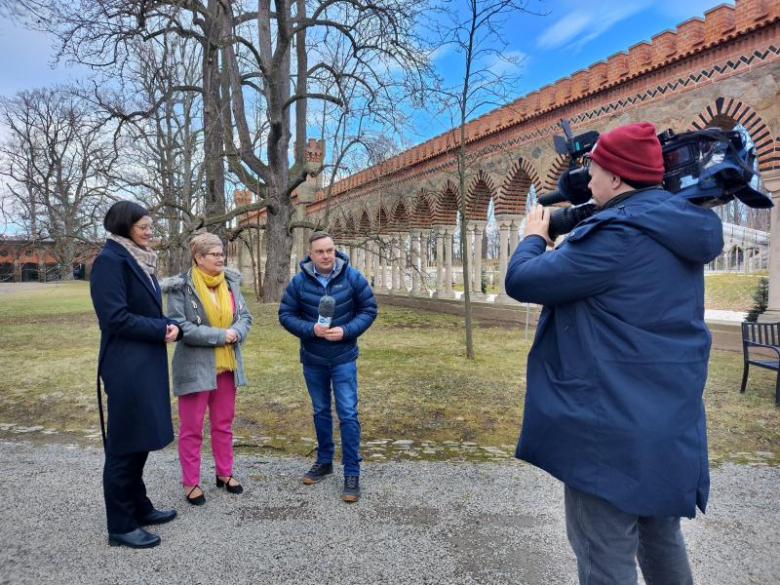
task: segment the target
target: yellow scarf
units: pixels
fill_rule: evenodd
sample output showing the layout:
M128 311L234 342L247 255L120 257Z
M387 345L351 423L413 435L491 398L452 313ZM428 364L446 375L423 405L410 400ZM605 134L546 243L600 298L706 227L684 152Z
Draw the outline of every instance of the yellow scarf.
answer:
M233 316L229 289L223 271L214 276L207 275L194 265L191 274L195 290L203 305L210 326L226 329L232 325ZM234 348L230 343L215 347L216 367L218 374L227 371L237 371L237 363ZM210 288L215 293L215 297L211 295Z

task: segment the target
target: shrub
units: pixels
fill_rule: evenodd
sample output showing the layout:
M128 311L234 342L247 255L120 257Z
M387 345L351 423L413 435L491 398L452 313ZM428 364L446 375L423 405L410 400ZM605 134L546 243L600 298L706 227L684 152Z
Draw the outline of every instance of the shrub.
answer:
M746 321L751 322L756 322L759 315L767 309L768 302L769 284L768 278L764 277L760 278L755 292L754 293L753 298L754 304L747 314Z

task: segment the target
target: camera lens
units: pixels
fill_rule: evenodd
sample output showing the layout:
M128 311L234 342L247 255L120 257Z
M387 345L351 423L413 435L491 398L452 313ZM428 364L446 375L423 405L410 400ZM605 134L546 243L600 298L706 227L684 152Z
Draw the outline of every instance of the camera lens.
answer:
M550 216L549 233L550 240L554 240L561 235L569 233L575 226L595 213L596 209L596 204L585 204L583 205L563 208L552 212Z

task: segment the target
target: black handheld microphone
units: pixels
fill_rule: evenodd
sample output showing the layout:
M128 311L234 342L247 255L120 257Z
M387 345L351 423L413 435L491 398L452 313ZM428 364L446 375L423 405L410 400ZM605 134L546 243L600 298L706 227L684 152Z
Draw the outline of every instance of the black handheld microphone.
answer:
M330 327L335 310L336 301L334 297L326 295L321 298L319 304L319 308L318 310L319 314L317 323L326 328Z

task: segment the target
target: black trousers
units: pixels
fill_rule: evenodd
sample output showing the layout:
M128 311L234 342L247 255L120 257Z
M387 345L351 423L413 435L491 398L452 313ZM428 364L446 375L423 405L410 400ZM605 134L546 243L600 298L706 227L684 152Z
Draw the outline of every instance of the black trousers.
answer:
M107 525L109 534L123 534L134 530L139 527L138 519L143 517L153 510L153 506L146 494L146 490L142 477L143 471L149 452L144 452L116 455L106 455L103 473L103 484L107 518Z

